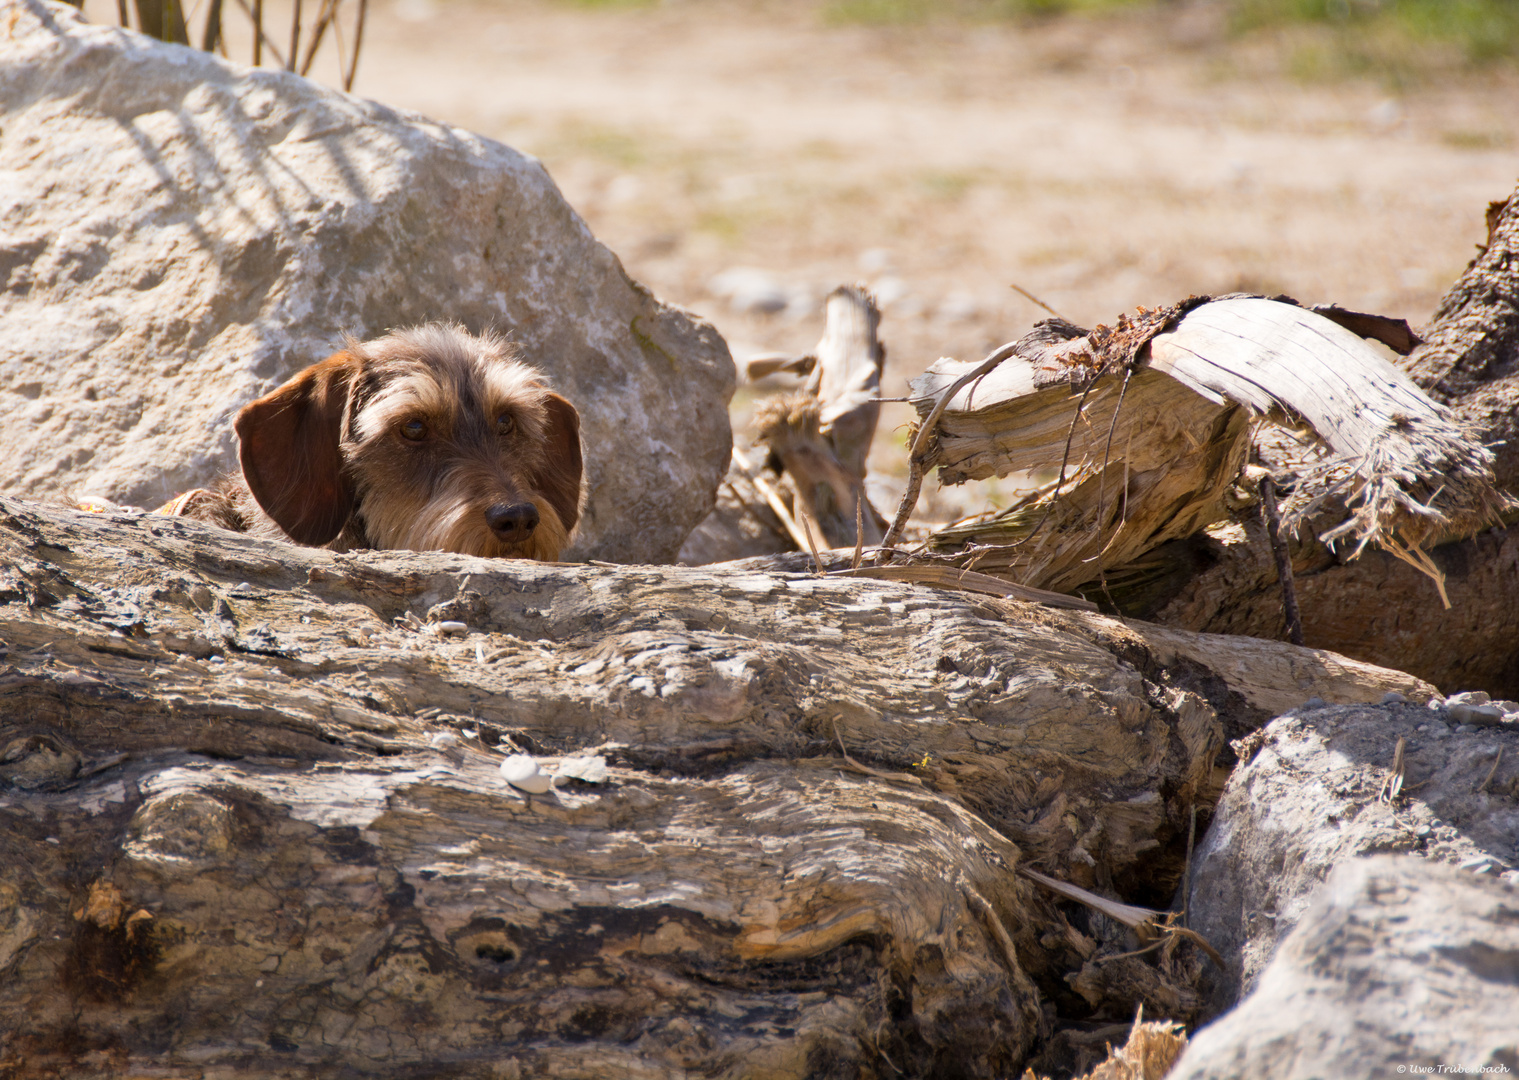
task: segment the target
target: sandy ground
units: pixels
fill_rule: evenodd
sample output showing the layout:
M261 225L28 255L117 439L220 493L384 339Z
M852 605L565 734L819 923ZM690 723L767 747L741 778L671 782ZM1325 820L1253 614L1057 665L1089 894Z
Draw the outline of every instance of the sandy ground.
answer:
M833 25L810 0L691 0L633 7L522 0L374 0L355 92L470 128L540 157L596 234L656 293L715 322L741 361L759 351L805 351L819 337L821 297L841 281L867 281L884 302L889 396L939 355L976 359L1045 314L1011 287L1015 283L1086 326L1197 292L1266 291L1424 320L1484 235L1483 209L1512 191L1519 172L1519 78L1473 74L1393 95L1374 81L1300 84L1282 75L1282 49L1230 39L1217 4L1181 3L1145 17L883 27ZM888 409L874 464L901 472L901 405ZM965 493L931 509L979 509L985 494ZM747 388L734 403L741 422L759 388Z

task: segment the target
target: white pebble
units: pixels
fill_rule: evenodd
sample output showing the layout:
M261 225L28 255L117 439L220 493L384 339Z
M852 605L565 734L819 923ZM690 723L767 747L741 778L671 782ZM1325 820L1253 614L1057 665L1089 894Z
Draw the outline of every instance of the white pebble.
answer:
M436 623L436 632L441 635L464 635L468 633L468 625L461 621L447 620Z
M1407 703L1408 699L1405 695L1395 691L1384 694L1381 700L1381 704Z
M455 748L461 743L457 734L453 732L435 732L430 737L429 741L431 746L441 750Z
M508 783L522 791L535 794L541 794L548 791L553 781L553 776L541 770L537 762L531 755L515 754L502 761L499 770Z

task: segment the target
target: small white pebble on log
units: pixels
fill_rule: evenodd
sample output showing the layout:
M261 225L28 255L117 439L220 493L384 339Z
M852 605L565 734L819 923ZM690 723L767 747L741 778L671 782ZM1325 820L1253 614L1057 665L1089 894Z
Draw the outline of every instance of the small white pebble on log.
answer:
M430 736L429 741L432 747L442 750L454 748L458 746L460 742L459 736L453 732L435 732Z
M446 620L437 623L435 632L440 635L456 635L461 636L468 633L468 625L462 621Z
M553 781L553 775L541 770L537 762L531 755L515 754L502 761L499 770L508 783L522 791L535 794L540 794L548 791Z

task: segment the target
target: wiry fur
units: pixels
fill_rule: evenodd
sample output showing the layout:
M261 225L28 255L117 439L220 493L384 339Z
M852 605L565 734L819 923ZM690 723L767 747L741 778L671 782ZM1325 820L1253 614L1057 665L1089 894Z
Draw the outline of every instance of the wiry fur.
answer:
M475 336L456 326L431 324L363 343L348 339L345 350L303 372L238 414L242 474L230 474L202 495L180 498L163 509L260 535L343 551L363 548L441 550L481 556L557 560L578 522L583 500L578 417L572 405L550 390L538 372L518 360L514 348L495 334ZM530 535L504 540L488 519L487 512L531 503L539 518ZM426 433L423 439L406 439L403 426L420 421ZM509 419L504 433L497 428L501 416Z

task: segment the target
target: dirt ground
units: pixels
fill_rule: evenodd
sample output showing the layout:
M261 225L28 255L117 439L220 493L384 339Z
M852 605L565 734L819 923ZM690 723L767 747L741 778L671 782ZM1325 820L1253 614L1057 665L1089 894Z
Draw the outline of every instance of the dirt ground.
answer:
M1147 14L1016 22L870 26L832 24L817 0L673 0L651 5L503 0L375 0L355 92L483 133L541 158L591 228L653 292L715 322L740 362L760 351L809 349L821 332L820 299L839 282L866 281L883 301L889 396L940 355L975 360L1046 314L1012 288L1015 283L1085 326L1196 292L1273 291L1424 321L1483 236L1486 204L1511 192L1519 171L1519 78L1478 72L1394 93L1374 80L1305 84L1286 77L1285 45L1230 38L1219 3L1177 3ZM887 410L873 466L900 476L905 404ZM936 495L924 509L941 518L984 506L986 491ZM734 414L742 422L759 387L741 390Z

